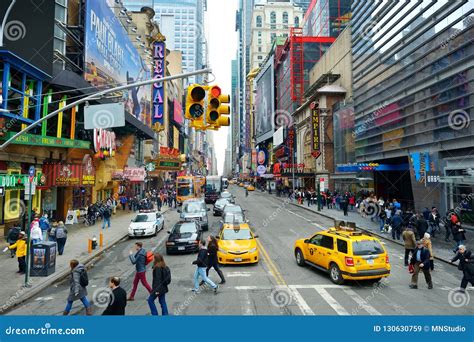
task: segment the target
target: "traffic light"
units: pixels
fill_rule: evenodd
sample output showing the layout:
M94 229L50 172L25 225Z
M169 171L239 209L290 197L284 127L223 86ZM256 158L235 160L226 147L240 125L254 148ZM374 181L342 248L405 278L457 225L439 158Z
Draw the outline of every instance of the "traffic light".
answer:
M212 129L217 129L222 126L230 126L230 121L229 117L225 117L221 116L230 114L230 106L226 104L230 102L230 95L223 95L220 87L216 86L209 87L208 96L208 103L207 114L206 119L208 124L210 124Z
M185 118L191 120L191 127L199 129L204 129L204 125L203 121L204 117L204 101L206 94L205 88L200 85L194 84L189 86L187 92L186 107Z

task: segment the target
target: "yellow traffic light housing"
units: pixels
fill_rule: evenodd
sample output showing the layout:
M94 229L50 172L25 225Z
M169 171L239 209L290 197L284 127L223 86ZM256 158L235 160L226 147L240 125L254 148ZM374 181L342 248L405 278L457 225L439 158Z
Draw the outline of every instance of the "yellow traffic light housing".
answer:
M204 127L203 121L204 117L204 101L206 94L205 88L202 85L194 84L189 86L187 91L186 106L185 118L191 120L191 126L196 128L200 127Z
M230 114L230 106L228 105L230 102L230 95L224 95L222 93L219 97L220 106L218 107L219 117L217 121L217 125L220 127L221 126L230 126L230 119L228 115Z
M208 102L206 118L207 123L211 125L215 125L216 124L218 120L220 115L219 110L219 108L221 104L219 98L221 95L221 91L220 87L216 86L211 86L208 91Z

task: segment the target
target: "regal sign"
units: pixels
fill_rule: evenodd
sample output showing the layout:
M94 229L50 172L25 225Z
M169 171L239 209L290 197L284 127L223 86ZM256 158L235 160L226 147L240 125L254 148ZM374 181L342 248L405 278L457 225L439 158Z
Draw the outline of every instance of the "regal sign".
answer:
M163 82L153 83L153 109L152 124L154 127L155 124L164 125L164 86ZM163 78L165 75L165 43L160 41L155 41L153 44L153 77L156 79Z

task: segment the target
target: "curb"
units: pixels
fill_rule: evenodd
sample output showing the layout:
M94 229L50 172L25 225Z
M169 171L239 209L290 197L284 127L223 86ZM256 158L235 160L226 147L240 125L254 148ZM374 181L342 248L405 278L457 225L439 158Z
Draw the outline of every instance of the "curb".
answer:
M39 293L48 287L55 283L64 280L69 274L70 272L67 268L62 271L58 273L47 281L37 287L32 289L19 298L5 310L1 311L1 315L4 315ZM104 253L113 247L118 243L128 238L128 232L127 232L117 238L105 247L88 256L84 259L78 261L86 266L99 257ZM164 214L171 210L169 208L164 211L160 213ZM20 288L23 289L24 287Z
M367 232L380 238L384 240L389 241L403 247L405 245L398 241L394 240L391 239L386 236L370 230L358 227L357 228L359 229ZM314 211L303 206L298 205L294 203L289 203L292 205L296 207L301 208L313 213L324 217L333 220L335 220L335 218L317 211ZM453 264L448 261L447 260L440 257L434 256L435 259L441 261L454 267L456 267L457 266Z

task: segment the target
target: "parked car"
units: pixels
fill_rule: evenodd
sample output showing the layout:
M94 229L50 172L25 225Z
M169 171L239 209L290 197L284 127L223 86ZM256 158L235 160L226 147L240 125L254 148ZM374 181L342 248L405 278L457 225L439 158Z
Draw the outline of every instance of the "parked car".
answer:
M235 199L233 195L229 192L227 191L225 191L221 193L220 198L227 199L228 199L231 204L235 204Z
M207 213L210 209L206 205L203 199L190 199L183 202L182 208L177 211L180 213L180 219L184 221L192 221L196 220L200 222L200 227L201 225L202 230L207 231L209 227L208 222L208 215Z
M199 248L199 242L202 237L202 231L199 222L195 221L187 222L189 221L180 221L174 225L172 229L168 233L170 234L166 243L166 254L177 253L194 252L198 252Z
M230 204L230 203L229 199L225 198L219 198L215 203L213 207L213 212L214 216L221 216L225 205Z
M136 237L155 236L160 231L164 228L164 219L163 215L155 210L141 210L132 220L128 230L129 237Z
M244 214L244 210L238 205L232 204L228 204L224 207L222 215L223 216L227 213L241 213L242 215Z

